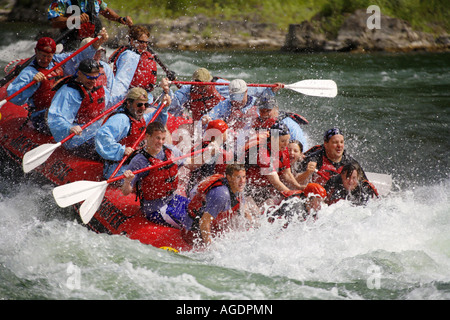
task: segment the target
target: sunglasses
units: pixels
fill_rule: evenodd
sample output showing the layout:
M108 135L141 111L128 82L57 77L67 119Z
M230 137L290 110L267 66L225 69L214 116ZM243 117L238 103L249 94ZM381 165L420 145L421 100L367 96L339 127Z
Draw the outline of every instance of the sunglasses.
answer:
M135 105L139 108L143 106L145 106L145 108L148 108L149 107L149 103L138 103Z
M150 42L151 41L138 40L134 40L142 44L149 44Z
M100 73L96 76L91 76L87 74L86 73L81 71L81 72L87 79L91 80L95 80L99 78L101 74Z

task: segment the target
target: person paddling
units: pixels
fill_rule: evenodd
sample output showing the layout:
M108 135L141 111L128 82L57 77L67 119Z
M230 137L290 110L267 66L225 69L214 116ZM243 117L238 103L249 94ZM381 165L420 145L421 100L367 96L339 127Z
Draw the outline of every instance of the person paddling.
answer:
M46 112L50 105L55 92L52 88L58 80L64 77L72 75L73 69L69 66L78 64L84 59L94 57L97 50L108 38L107 30L102 30L100 39L73 58L69 64L62 65L47 76L43 74L43 70L50 70L58 63L69 57L72 53L56 54L56 42L51 38L47 37L43 37L38 40L35 47L35 58L32 63L23 69L7 88L7 93L9 97L34 80L36 83L10 100L13 104L20 105L28 104L29 118L34 128L42 133L50 134L45 119Z
M48 110L47 123L56 142L60 141L72 133L76 134L73 138L66 142L63 146L67 149L72 151L78 155L86 157L94 157L98 158L94 148L94 136L101 124L101 119L83 130L80 128L92 119L101 114L106 109L105 102L105 91L102 85L96 86L96 82L100 75L100 65L93 59L85 59L80 64L77 72L73 77L69 77L58 84L56 93Z
M104 177L109 179L119 163L125 156L130 156L135 150L131 147L139 138L149 123L155 112L151 112L148 103L148 92L142 88L136 87L129 90L124 103L117 111L109 116L98 131L95 137L95 145L97 153L105 160L104 169ZM155 120L164 124L167 122L167 107L165 107ZM124 164L116 175L121 175L127 169L128 165ZM162 103L170 104L170 97L166 94Z
M148 170L135 175L134 171L156 165L162 162L180 157L182 155L180 150L175 146L166 144L167 131L164 125L159 122L152 122L146 127L145 143L145 147L138 152L133 158L124 174L124 180L120 190L125 195L135 192L139 198L141 203L141 210L147 219L155 223L181 229L187 206L189 199L177 193L179 185L179 168L184 167L191 169L199 166L195 163L202 163L201 158L189 158L173 162L161 168ZM202 153L198 156L202 158Z
M204 179L198 186L193 194L192 199L187 208L187 214L183 222L183 237L189 244L205 245L210 244L215 236L229 229L234 218L240 216L252 222L252 214L244 208L251 199L245 199L243 195L246 184L246 173L245 166L240 164L231 164L226 167L225 175L219 174L215 174Z
M102 28L102 24L99 15L101 15L110 21L114 21L127 26L132 26L133 22L130 16L123 17L119 16L115 11L108 7L105 1L99 0L53 0L50 4L47 10L47 18L50 22L52 27L61 30L62 34L69 28L73 27L76 19L75 14L79 12L79 26L67 35L62 41L64 47L64 51L72 51L77 49L83 38L92 37L96 37Z
M144 88L149 94L149 103L153 103L153 97L150 93L154 90L157 78L157 63L152 53L148 51L150 33L146 27L142 26L132 26L129 30L129 45L120 47L110 56L109 61L113 66L113 71L115 75L115 79L112 94L112 104L116 103L124 98L129 89L136 87ZM169 89L164 92L169 94Z

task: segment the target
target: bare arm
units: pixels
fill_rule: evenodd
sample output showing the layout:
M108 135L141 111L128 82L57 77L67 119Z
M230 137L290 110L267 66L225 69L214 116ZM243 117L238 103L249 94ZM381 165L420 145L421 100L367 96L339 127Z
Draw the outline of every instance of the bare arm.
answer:
M209 244L211 241L211 224L214 218L209 213L205 212L202 216L199 223L200 230L202 238L205 244Z

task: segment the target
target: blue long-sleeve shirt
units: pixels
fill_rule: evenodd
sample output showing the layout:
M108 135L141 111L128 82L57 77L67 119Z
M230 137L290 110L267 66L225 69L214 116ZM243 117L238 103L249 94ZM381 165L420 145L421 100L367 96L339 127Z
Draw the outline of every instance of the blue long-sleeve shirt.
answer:
M110 117L100 128L96 134L95 139L95 147L98 154L106 160L118 162L123 158L125 150L125 145L118 143L127 136L131 128L131 124L128 116L120 112ZM104 168L104 174L106 178L110 178L118 163L106 162ZM165 125L168 118L167 108L166 106L155 120ZM144 118L147 124L149 123L156 111L155 111L144 114ZM123 165L118 174L119 176L126 170L127 166Z
M48 110L47 122L50 130L54 138L57 142L62 140L68 136L72 127L78 125L82 126L83 125L75 122L77 114L83 99L79 91L64 84L56 93ZM102 123L101 119L84 129L80 135L76 135L63 145L66 149L73 149L92 139Z
M13 94L30 83L38 72L36 68L30 65L23 69L20 73L10 84L7 89L8 96ZM74 66L79 64L83 59L91 58L95 55L96 51L92 46L90 46L68 61L62 66L65 76L73 75L74 70ZM22 92L9 101L17 105L21 105L28 103L32 111L34 107L34 102L32 96L37 91L41 84L38 82ZM73 53L63 53L53 55L53 60L45 70L49 70L72 54Z
M191 99L190 95L192 86L190 85L183 85L181 88L171 94L172 103L169 108L169 112L173 114L173 115L177 117L182 115L184 110L183 105ZM224 97L229 99L229 90L227 85L217 85L216 90ZM224 79L219 78L217 81L219 83L229 83L229 81Z

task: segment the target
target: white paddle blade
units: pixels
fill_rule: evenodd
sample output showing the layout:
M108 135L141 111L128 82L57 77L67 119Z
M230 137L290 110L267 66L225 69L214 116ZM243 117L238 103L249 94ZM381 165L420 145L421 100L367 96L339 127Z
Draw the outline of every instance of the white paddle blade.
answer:
M53 189L53 195L57 204L61 207L66 207L77 203L85 200L89 197L94 193L98 192L102 187L108 183L105 181L100 182L88 181L75 181L77 182L70 183L57 187Z
M380 196L384 196L388 194L390 191L392 187L392 179L391 175L370 172L366 172L366 175L369 181L370 182L375 186Z
M55 149L62 144L59 142L55 144L44 144L29 151L24 155L23 160L23 169L25 173L27 173L34 169L46 161L51 155Z
M288 88L306 95L332 98L337 95L337 87L336 83L332 80L304 80L291 84L285 85L284 88Z
M88 224L100 206L103 200L107 187L105 184L102 188L98 189L89 196L83 203L80 208L80 215L82 220L84 224Z

